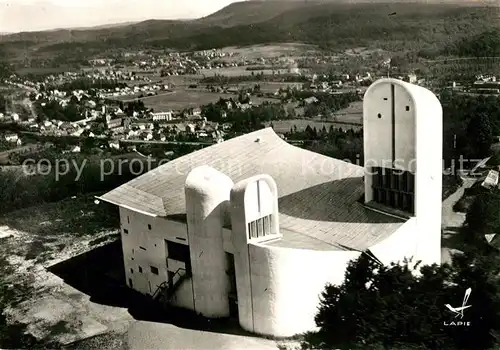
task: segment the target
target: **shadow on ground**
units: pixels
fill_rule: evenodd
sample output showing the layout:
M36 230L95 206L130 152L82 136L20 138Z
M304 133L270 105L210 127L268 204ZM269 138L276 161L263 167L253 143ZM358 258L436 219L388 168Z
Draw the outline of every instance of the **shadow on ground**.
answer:
M461 233L461 227L447 227L443 229L442 240L442 247L445 248L455 250L463 250L466 246L463 235Z
M132 317L137 320L153 322L168 323L181 328L237 335L255 336L241 328L236 320L230 319L209 319L200 316L191 311L172 307L164 308L148 296L143 295L125 286L125 275L121 242L118 241L99 247L70 259L49 267L48 270L61 278L70 286L90 296L90 301L104 305L126 308Z

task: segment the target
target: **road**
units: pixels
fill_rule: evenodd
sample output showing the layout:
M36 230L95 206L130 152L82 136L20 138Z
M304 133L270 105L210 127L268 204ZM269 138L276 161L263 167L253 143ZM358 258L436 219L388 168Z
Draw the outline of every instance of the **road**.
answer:
M457 252L457 247L461 243L456 241L457 235L457 230L462 226L465 221L466 217L465 213L455 212L452 207L461 199L466 189L471 187L477 179L463 178L463 185L457 189L454 193L444 200L442 204L442 242L443 240L441 251L443 263L451 263L451 255Z

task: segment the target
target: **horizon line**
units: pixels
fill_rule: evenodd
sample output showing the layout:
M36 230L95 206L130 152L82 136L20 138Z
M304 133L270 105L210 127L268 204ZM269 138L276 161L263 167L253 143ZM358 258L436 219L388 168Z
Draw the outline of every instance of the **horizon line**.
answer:
M106 22L99 24L81 25L83 26L66 26L46 28L29 29L12 31L0 31L0 36L6 36L27 33L63 31L61 30L75 31L110 29L105 27L117 27L131 25L149 21L190 21L199 20L210 16L235 3L241 3L249 1L266 2L265 0L236 0L236 1L223 7L220 9L204 16L197 17L171 18L153 18L153 17L141 19L126 19L115 22ZM424 5L434 4L468 6L480 5L487 6L500 7L500 4L495 0L467 0L463 1L457 0L386 0L354 0L354 3L349 0L339 0L338 2L332 1L334 3L338 3L347 2L353 5L366 3L381 4L387 3L388 4L400 3L405 4L420 3ZM321 3L330 2L327 0L304 0L312 3L317 2ZM266 0L269 1L284 1L282 0ZM299 0L289 0L299 2Z
M151 21L191 21L208 17L204 16L203 17L185 18L152 18L133 20L125 20L122 22L115 22L98 24L94 25L84 26L78 26L74 27L70 26L66 27L65 26L52 28L40 29L30 29L18 31L4 31L0 32L0 36L4 36L27 33L47 32L51 32L64 30L71 31L97 30L102 29L109 29L109 28L125 26L146 22Z

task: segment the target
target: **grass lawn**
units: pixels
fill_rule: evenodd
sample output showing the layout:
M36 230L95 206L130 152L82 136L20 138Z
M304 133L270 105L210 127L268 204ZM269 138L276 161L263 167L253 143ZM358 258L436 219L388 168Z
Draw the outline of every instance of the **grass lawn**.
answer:
M115 230L119 228L119 214L117 208L107 203L94 204L95 199L93 195L88 195L67 199L53 203L48 203L11 212L0 216L0 226L6 226L12 229L30 234L32 238L26 248L25 259L43 259L45 255L57 250L65 249L67 243L78 237L97 235L102 232ZM99 236L96 240L103 239ZM101 243L98 240L95 244Z
M104 230L115 229L119 228L119 214L116 208L106 203L101 202L97 205L94 203L95 199L93 195L88 195L63 200L59 202L44 204L19 210L9 213L0 216L0 226L4 225L17 230L30 233L32 235L48 237L60 234L80 236L81 235L95 234Z
M178 90L169 94L147 97L142 99L147 108L152 108L156 111L177 110L182 110L188 108L193 108L197 107L218 101L221 98L236 98L236 96L231 94L215 93L196 90ZM265 101L276 102L276 100L256 97L252 97L253 104L258 105Z

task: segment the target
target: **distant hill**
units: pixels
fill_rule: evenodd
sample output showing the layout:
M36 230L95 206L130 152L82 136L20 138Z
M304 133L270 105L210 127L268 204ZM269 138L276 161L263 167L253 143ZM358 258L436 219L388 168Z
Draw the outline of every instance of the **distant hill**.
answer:
M309 1L299 0L291 0L285 1L281 0L274 0L270 1L254 1L238 2L231 4L220 10L206 17L197 20L198 23L223 27L231 27L241 25L247 25L265 22L287 11L302 8L306 8L312 5Z
M52 57L55 53L66 59L71 57L80 58L114 48L151 48L200 49L279 42L305 42L335 48L350 46L374 46L396 50L419 50L423 48L443 48L460 40L499 28L499 9L471 3L433 3L376 1L353 3L348 0L332 1L268 0L264 1L250 1L234 3L211 15L195 20L152 20L130 24L106 26L98 28L18 33L0 37L0 51L6 52L13 58L27 55Z
M130 21L126 22L109 24L106 24L94 26L85 27L73 28L68 28L71 30L91 30L106 29L123 27L134 24L139 22L141 21Z

